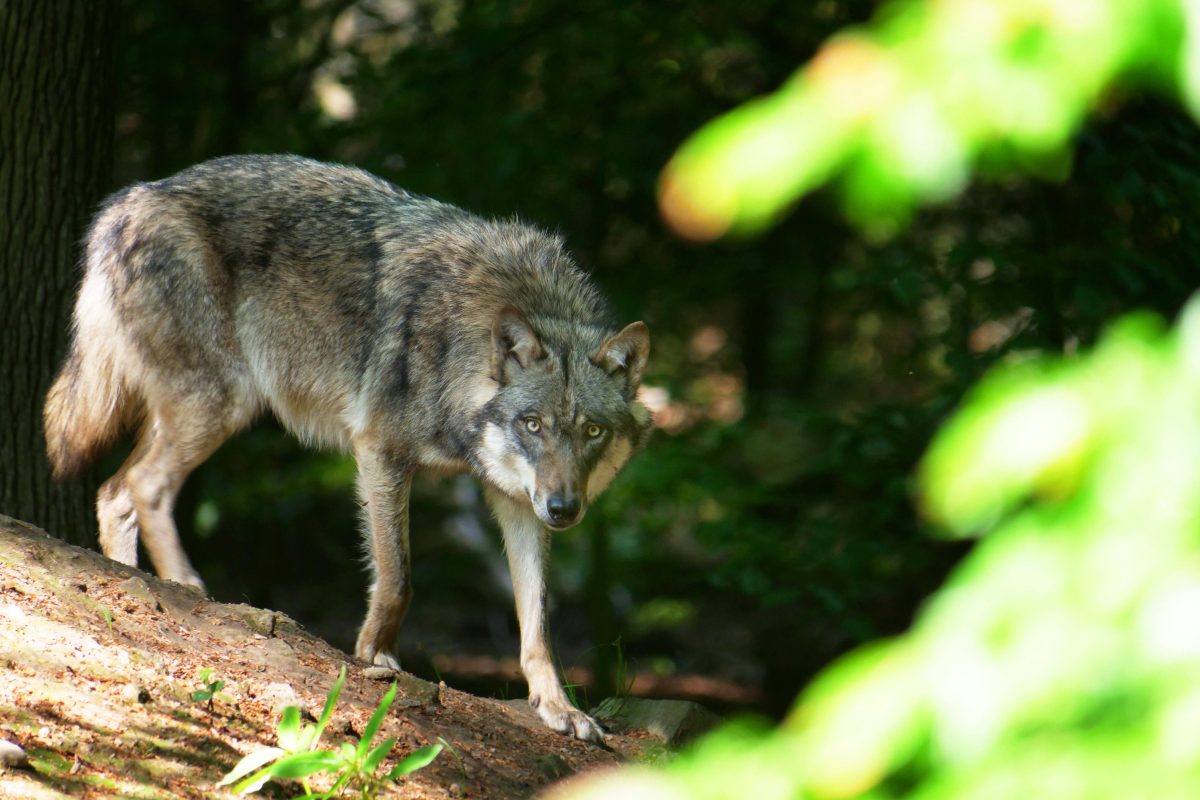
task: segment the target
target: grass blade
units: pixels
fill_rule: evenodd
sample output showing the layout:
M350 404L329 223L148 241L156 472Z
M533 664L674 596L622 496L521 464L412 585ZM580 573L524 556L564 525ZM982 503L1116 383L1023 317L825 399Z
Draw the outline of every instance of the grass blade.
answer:
M397 685L394 680L391 687L381 700L379 705L373 714L362 734L358 747L357 756L360 761L365 757L373 739L395 698L397 691Z
M387 778L394 781L398 778L425 767L434 760L444 747L440 744L434 744L418 749L402 760L388 773Z
M269 768L261 770L233 787L233 791L238 794L250 794L259 791L271 777Z
M283 749L272 747L256 751L243 757L228 774L224 776L220 782L215 785L219 787L233 784L252 772L285 754Z
M347 674L344 664L340 671L339 676L327 696L325 705L317 724L313 738L309 744L309 748L315 748L322 733L331 718L336 702L345 683Z
M333 753L326 750L286 755L233 787L234 791L240 794L248 794L258 791L271 778L291 779L296 778L303 778L316 772L327 770L335 771L344 763Z
M344 763L336 753L329 751L313 751L294 754L284 757L267 768L271 777L286 779L302 778L326 770L335 771Z
M277 735L280 747L289 752L295 752L303 748L307 743L302 742L300 736L300 709L296 706L286 706L283 711L277 729Z
M369 775L373 775L380 764L390 751L394 745L396 740L393 736L381 742L381 744L370 751L363 763L363 770Z

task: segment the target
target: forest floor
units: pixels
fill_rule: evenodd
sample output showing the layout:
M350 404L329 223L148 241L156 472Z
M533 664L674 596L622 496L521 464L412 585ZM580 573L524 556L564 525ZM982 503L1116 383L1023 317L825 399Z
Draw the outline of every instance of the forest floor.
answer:
M317 718L340 669L346 665L349 676L321 745L335 750L342 742L355 743L391 680L304 631L295 621L277 612L211 601L192 588L162 580L53 538L33 527L0 515L0 738L22 747L29 761L21 768L0 769L0 798L204 798L233 796L214 786L243 755L276 744L275 729L283 705L299 705L305 717ZM428 767L405 778L383 795L417 798L527 798L560 778L635 759L654 748L646 734L609 735L606 749L559 735L544 727L524 702L480 698L404 674L400 676L398 698L375 741L396 736L397 744L385 767L417 748L443 739L451 745ZM205 668L224 684L211 703L193 700ZM268 784L262 796L293 797L303 793L298 783ZM327 788L331 780L315 779L313 788Z

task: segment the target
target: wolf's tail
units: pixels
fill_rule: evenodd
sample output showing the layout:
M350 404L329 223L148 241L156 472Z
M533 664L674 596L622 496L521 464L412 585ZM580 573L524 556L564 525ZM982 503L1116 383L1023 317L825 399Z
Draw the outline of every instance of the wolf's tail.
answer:
M47 396L43 412L44 429L48 454L55 477L60 479L79 473L117 437L127 416L128 396L125 379L115 357L120 350L111 323L113 316L105 278L100 274L90 272L85 278L78 301L72 342L64 363Z

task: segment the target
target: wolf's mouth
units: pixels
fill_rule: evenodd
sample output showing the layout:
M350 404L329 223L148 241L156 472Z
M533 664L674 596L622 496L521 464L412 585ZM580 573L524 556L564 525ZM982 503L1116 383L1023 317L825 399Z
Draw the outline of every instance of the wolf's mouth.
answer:
M583 518L584 512L582 511L573 519L554 519L547 513L539 511L538 518L548 529L555 530L565 530L583 522Z

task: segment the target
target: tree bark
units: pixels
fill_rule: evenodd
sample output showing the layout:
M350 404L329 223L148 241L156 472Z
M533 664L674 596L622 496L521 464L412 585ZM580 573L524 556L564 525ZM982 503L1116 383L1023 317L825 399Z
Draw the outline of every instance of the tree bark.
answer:
M114 125L117 1L113 0L0 0L0 299L0 512L33 522L77 544L94 542L94 520L91 508L93 480L52 481L46 456L41 421L41 405L64 351L78 278L79 243L97 201L110 182Z

